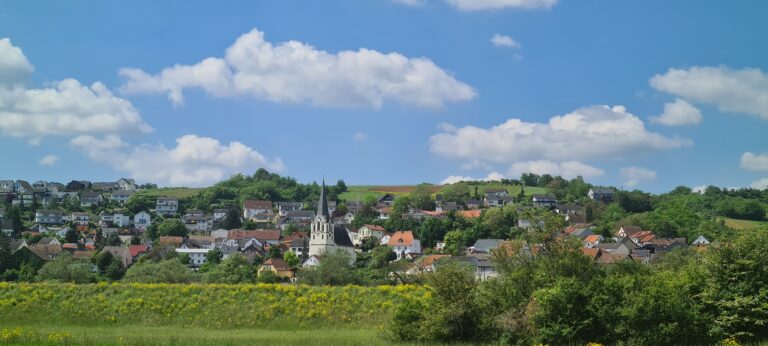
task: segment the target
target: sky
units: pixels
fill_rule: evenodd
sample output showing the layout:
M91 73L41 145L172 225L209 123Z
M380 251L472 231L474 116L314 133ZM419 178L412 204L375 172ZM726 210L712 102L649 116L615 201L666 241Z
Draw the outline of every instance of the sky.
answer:
M164 186L207 186L239 172L250 174L261 167L305 182L342 179L351 185L441 183L467 179L517 178L523 172L584 177L589 183L660 192L679 186L768 187L768 21L768 1L455 0L235 1L231 2L139 1L43 1L0 1L0 179L114 181L123 176Z

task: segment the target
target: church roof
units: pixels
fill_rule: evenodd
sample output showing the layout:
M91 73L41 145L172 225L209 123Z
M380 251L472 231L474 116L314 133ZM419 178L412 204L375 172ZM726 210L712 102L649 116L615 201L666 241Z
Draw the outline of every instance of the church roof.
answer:
M325 185L323 179L321 190L318 206L318 209L316 215L319 216L324 216L326 220L330 220L330 214L328 208L328 204L326 196L326 190Z
M354 245L349 237L349 235L345 227L341 226L334 226L334 242L337 246L348 247L354 247Z

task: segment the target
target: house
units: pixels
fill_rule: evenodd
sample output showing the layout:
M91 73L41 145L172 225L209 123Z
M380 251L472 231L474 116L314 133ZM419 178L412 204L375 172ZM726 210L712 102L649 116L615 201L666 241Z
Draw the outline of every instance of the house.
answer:
M85 191L80 194L80 205L83 207L89 207L95 205L101 205L103 202L103 197L100 192L92 191Z
M205 263L207 259L207 254L213 249L205 248L176 248L175 251L179 254L187 254L190 259L189 265L195 268L199 267Z
M483 201L475 199L470 199L466 201L467 210L468 209L476 209L480 208L483 204Z
M341 216L335 217L333 218L334 224L339 225L346 226L351 224L354 220L355 215L351 212L348 211L348 212Z
M215 209L213 213L213 220L215 221L219 221L225 218L229 211L228 209Z
M488 254L493 250L497 248L502 240L500 239L478 239L475 244L467 249L469 254Z
M557 204L557 201L555 197L546 195L544 195L536 194L532 196L533 207L552 207Z
M631 262L632 258L629 254L617 253L604 253L596 259L596 263L605 265L609 264L613 264L629 260Z
M48 225L59 225L64 222L63 217L64 213L60 210L38 210L35 214L35 222L39 224Z
M641 227L635 226L622 226L616 234L617 237L629 237L635 233L641 232L643 231Z
M474 268L476 280L484 281L493 278L498 277L498 273L494 269L489 255L477 255L475 256L469 256L453 257L450 259L463 263L467 264Z
M304 255L305 249L308 249L309 244L308 239L307 237L298 237L300 238L295 238L290 240L289 246L289 250L293 252L298 256L300 257Z
M91 185L91 189L95 191L99 191L106 192L110 191L116 188L117 186L115 182L93 182Z
M20 193L30 192L34 189L33 188L30 183L24 180L17 180L14 184L14 188L15 192Z
M377 204L377 205L391 207L393 204L395 199L394 195L387 193L378 199Z
M111 193L110 198L111 201L123 204L124 202L125 204L134 193L134 191L128 190L116 190Z
M39 189L47 189L47 187L48 183L45 181L37 181L33 183L32 184L32 188L36 190Z
M151 215L145 211L138 212L140 213L135 214L133 218L133 222L134 228L144 231L150 226L151 226Z
M603 203L608 204L612 202L614 197L614 191L610 189L590 189L588 193L588 197L593 200L599 201Z
M587 248L592 248L596 247L599 243L603 241L604 239L605 238L600 235L593 234L585 237L583 241L584 243L584 247Z
M56 259L60 255L62 251L62 246L57 244L34 244L25 247L39 258L44 261L48 261Z
M187 229L194 232L207 232L213 230L213 218L211 215L207 215L200 211L191 211L182 216L182 221Z
M57 192L65 192L65 185L62 184L57 182L49 182L46 187L46 189L50 192L56 193Z
M358 236L357 243L354 245L358 246L362 245L363 240L370 237L374 237L380 241L386 234L386 229L381 226L368 224L365 224L358 229Z
M397 255L398 260L403 258L406 254L413 253L421 253L421 248L419 239L415 239L412 231L397 231L390 236L388 240L387 245L393 248L393 250Z
M377 210L379 214L379 219L384 220L386 220L390 218L390 215L392 211L392 207L379 207L381 208L377 208Z
M299 202L278 202L278 214L281 216L287 216L288 212L298 211L302 209L303 207L303 203Z
M581 206L576 205L558 204L557 204L552 207L552 211L553 211L558 214L567 215L572 215L581 214L583 209Z
M146 244L134 245L130 245L128 248L133 261L136 261L140 255L148 253L151 251L151 243L144 243Z
M576 214L566 214L565 217L566 222L570 223L571 224L586 224L586 218L584 215Z
M584 255L590 258L595 261L602 255L602 250L599 248L594 247L590 248L584 247L580 249Z
M436 211L441 212L445 212L454 211L458 210L458 206L456 202L444 202L442 201L438 203L437 202Z
M417 261L415 266L405 273L409 275L414 275L427 273L431 273L435 271L435 263L443 259L449 258L452 256L445 254L435 254L431 255L427 255L422 257Z
M38 242L38 244L47 245L62 245L60 241L57 238L53 237L42 237Z
M267 217L264 215L272 215L272 202L265 200L245 200L243 203L243 208L244 212L243 215L244 219L259 220L263 220Z
M700 247L704 247L710 244L710 242L707 238L702 235L701 235L693 241L691 245L694 246Z
M184 241L184 238L176 236L162 236L160 237L159 238L159 243L163 245L173 246L175 248L179 248L183 245Z
M77 230L80 231L84 231L88 229L90 218L89 214L84 212L73 212L71 215L71 220L74 224L75 225Z
M484 202L486 207L501 207L508 204L512 204L512 199L509 195L507 189L489 189L485 191L485 197Z
M650 231L642 231L640 232L636 232L628 236L629 239L640 246L649 243L658 237L652 232Z
M102 252L108 252L112 254L113 258L120 260L124 268L129 267L133 262L133 257L129 248L120 246L105 246L102 250Z
M137 190L137 186L134 179L130 179L122 178L116 182L116 184L119 190L133 191Z
M176 214L178 210L179 203L177 198L167 197L158 197L156 203L156 207L155 212L162 215L167 216L172 216Z
M342 226L333 225L328 206L328 202L326 196L326 188L323 180L318 205L318 209L315 217L310 226L309 255L321 255L332 252L343 251L347 252L350 256L350 262L354 263L357 255L355 251L355 247L346 228Z
M319 265L321 260L321 256L319 255L311 255L303 262L302 267L305 268L313 268Z
M13 180L0 180L0 192L4 193L13 192L15 191L15 184Z
M294 277L294 271L290 268L286 262L281 259L275 258L270 258L263 263L258 270L258 275L262 275L262 273L269 271L275 274L277 277L291 279Z

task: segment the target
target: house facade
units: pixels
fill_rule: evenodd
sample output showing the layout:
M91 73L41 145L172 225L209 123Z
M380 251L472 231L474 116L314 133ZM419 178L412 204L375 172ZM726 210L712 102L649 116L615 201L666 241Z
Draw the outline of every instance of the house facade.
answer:
M172 216L176 214L178 210L179 203L177 198L163 197L158 197L156 203L156 208L155 212L162 215L167 216Z

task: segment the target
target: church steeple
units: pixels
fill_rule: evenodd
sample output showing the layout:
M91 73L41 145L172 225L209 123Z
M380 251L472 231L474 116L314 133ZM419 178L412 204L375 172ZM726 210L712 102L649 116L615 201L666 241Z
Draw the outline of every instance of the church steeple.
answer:
M326 189L325 184L323 178L320 196L318 204L318 207L316 215L319 216L324 216L328 222L329 220L330 222L330 217L327 200L326 195Z

